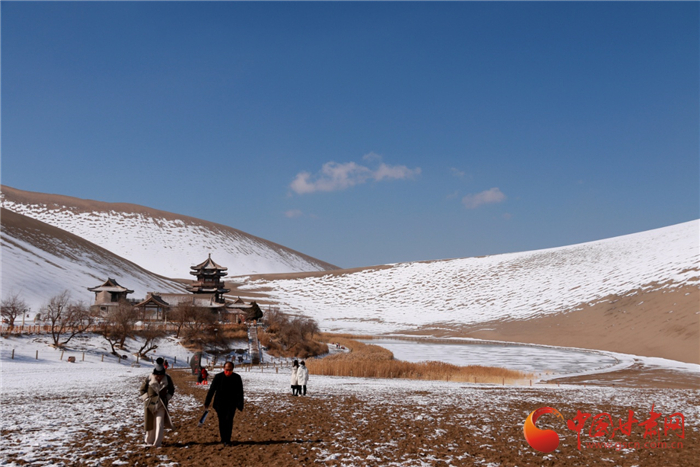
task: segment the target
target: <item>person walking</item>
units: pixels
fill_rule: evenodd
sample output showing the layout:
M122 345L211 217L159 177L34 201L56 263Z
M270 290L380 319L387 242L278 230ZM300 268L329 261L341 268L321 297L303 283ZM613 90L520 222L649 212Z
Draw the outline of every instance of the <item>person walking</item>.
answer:
M233 372L234 366L233 362L227 361L224 365L224 371L215 375L206 396L204 406L207 410L213 398L213 407L217 413L221 443L228 447L231 443L232 426L236 409L243 412L244 406L244 394L241 376Z
M301 396L302 390L304 397L306 394L306 386L309 378L309 374L308 370L305 365L305 361L301 361L299 368L297 372L298 384L298 392Z
M299 364L297 359L293 361L292 371L290 379L291 387L293 396L297 396L299 392L298 379L298 372Z
M165 359L159 357L156 361L156 367L161 366L162 366L164 371L165 371L165 379L168 386L168 391L170 394L174 394L174 385L172 381L172 378L167 374L167 370L168 366L164 364L168 362L163 360Z
M175 388L170 379L165 373L165 369L160 365L156 365L152 374L147 377L143 382L140 388L141 397L144 402L144 406L145 428L146 432L145 439L145 444L155 447L161 447L164 435L164 428L174 429L168 409L168 403L174 393Z

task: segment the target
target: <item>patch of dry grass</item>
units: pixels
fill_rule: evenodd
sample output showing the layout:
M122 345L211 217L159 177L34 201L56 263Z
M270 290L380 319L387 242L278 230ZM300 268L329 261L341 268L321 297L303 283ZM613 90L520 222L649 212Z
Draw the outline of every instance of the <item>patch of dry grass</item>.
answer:
M281 343L275 334L269 333L263 330L258 330L258 337L261 344L266 347L269 354L275 357L293 357L305 359L318 355L322 355L328 353L328 347L326 343L317 341L312 339L304 339L287 348Z
M513 370L495 367L489 367L477 365L459 366L436 361L416 363L395 360L392 352L379 346L362 343L349 338L333 335L324 337L329 338L330 342L337 343L349 349L350 353L341 353L306 362L309 372L313 374L335 376L350 376L365 377L455 381L485 383L512 384L532 377L532 375Z
M248 334L247 326L243 324L236 325L228 325L218 332L226 339L233 340L247 340Z

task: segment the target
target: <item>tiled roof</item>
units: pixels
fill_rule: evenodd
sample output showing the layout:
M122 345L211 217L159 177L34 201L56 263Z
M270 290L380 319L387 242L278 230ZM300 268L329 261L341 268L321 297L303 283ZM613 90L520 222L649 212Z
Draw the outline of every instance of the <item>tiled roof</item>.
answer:
M116 280L109 277L103 284L88 289L89 291L96 292L108 291L109 292L120 292L133 293L134 291L126 288L118 284Z
M197 265L191 267L191 269L196 270L212 270L227 271L227 268L219 265L211 259L211 254L209 254L208 259L201 263Z
M163 300L161 296L156 294L150 293L146 299L134 306L140 307L144 306L150 303L153 303L157 305L162 307L166 307L170 306L168 303Z

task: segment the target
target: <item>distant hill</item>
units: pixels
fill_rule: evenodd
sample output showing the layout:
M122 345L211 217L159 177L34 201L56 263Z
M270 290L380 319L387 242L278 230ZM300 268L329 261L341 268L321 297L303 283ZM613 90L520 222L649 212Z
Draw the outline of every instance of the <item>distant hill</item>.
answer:
M318 320L322 329L338 332L375 335L389 333L478 338L602 349L700 363L700 222L696 220L660 229L593 242L551 249L482 257L398 264L344 271L240 278L234 293L256 297L260 302L278 305L284 310L313 317Z
M324 331L376 335L385 333L478 338L607 350L700 363L700 220L692 221L655 230L566 247L482 257L395 264L345 270L225 226L134 205L105 203L22 191L3 186L2 209L2 297L14 290L22 291L32 306L41 305L48 297L67 288L86 301L93 300L87 289L112 276L141 298L148 291L182 291L180 283L161 276L187 278L191 266L204 260L210 252L216 262L229 268L231 295L279 306L282 311L316 318Z
M59 195L30 192L2 186L1 200L4 208L70 232L127 259L152 272L171 278L190 278L190 266L200 263L210 254L217 263L228 268L229 275L333 270L337 267L280 245L254 236L233 228L203 220L131 204L100 202Z
M31 306L33 314L53 296L67 289L73 298L91 304L95 295L86 289L99 285L109 277L116 279L120 284L135 291L129 298L144 298L147 291L176 292L185 292L184 287L176 282L154 274L119 256L84 239L63 230L2 208L0 213L2 226L0 241L2 260L2 298L16 292Z

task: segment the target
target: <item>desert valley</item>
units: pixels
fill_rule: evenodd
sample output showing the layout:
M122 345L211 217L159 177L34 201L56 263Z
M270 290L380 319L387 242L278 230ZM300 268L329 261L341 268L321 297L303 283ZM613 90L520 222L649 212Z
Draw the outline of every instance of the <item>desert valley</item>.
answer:
M32 311L21 319L28 326L45 302L64 289L85 303L94 300L88 289L112 277L141 300L149 293L185 293L190 268L208 256L228 268L226 298L258 302L261 307L316 320L322 332L357 337L393 350L396 359L516 367L532 377L513 384L431 381L312 375L309 397L293 401L287 395L287 360L265 356L262 366L241 369L248 406L233 426L238 445L225 451L217 444L214 424L196 427L204 391L196 385L185 364L193 353L170 338L157 352L177 362L171 372L178 388L173 404L178 422L159 452L139 448L141 415L135 393L140 378L151 370L150 363L131 365L104 360L105 343L87 334L58 351L40 334L5 334L1 340L2 415L0 458L2 465L189 465L227 462L231 465L535 465L693 465L700 455L700 230L699 220L619 237L543 250L344 269L224 225L134 205L109 203L25 191L2 186L2 294L20 293ZM577 433L553 418L543 423L561 436L560 448L548 455L534 450L523 437L523 424L528 414L540 407L553 406L571 420L580 412L611 414L615 424L631 410L640 422L658 411L662 428L654 438L669 448L643 447L650 439L642 427L627 437L615 436L618 445L579 447ZM681 413L685 418L682 438L667 417ZM62 351L83 357L70 365L62 359ZM609 440L591 435L589 423L584 431L586 442Z

